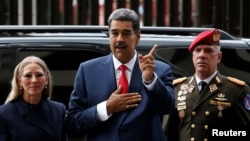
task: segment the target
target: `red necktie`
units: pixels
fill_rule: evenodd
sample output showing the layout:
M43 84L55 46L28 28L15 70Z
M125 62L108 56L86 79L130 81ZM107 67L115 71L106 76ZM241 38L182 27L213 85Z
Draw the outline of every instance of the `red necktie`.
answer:
M126 75L126 71L127 67L124 65L122 65L118 68L121 70L121 74L119 82L119 86L120 84L122 86L122 90L121 93L127 93L128 91L128 81Z

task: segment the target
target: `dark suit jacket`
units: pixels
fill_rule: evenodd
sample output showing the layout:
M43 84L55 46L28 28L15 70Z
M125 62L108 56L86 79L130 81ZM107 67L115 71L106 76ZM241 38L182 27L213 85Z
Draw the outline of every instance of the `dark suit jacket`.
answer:
M25 102L22 97L16 100L8 103L0 107L0 141L66 141L67 139L66 135L64 131L64 124L65 114L66 110L64 105L60 103L49 100L42 100L39 106L34 106L32 107Z
M211 81L207 86L203 92L199 94L197 83L194 76L188 78L176 84L175 83L176 104L176 108L186 103L186 109L184 109L184 114L176 109L170 117L168 122L168 126L166 130L169 141L190 141L192 138L196 141L202 141L207 138L210 141L225 140L230 139L242 141L249 141L250 133L249 129L250 125L250 104L244 103L250 101L250 90L248 86L244 84L244 82L235 79L231 80L227 77L223 76L218 73ZM234 132L234 135L230 134L225 132ZM218 136L218 132L220 132L221 136ZM182 97L184 93L185 97Z
M132 74L129 90L129 92L137 92L142 95L142 100L137 108L117 113L113 113L112 117L103 122L97 120L96 116L97 110L97 104L101 102L106 101L111 94L113 92L117 89L117 85L115 76L115 72L112 59L112 54L104 57L98 58L81 64L75 78L74 88L70 98L69 111L67 118L71 132L83 134L87 134L88 141L101 141L105 140L112 141L165 141L164 134L161 125L161 121L162 115L168 113L173 110L174 104L174 95L172 83L172 73L169 65L162 62L156 61L156 69L155 71L158 77L155 87L150 91L147 90L142 82L142 74L139 68L138 60L136 62Z

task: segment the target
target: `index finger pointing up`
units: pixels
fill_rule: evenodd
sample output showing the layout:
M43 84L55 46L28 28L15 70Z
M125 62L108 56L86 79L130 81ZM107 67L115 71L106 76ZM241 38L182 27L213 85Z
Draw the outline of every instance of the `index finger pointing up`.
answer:
M155 44L152 48L149 53L149 55L152 55L153 56L156 51L157 47L157 44Z

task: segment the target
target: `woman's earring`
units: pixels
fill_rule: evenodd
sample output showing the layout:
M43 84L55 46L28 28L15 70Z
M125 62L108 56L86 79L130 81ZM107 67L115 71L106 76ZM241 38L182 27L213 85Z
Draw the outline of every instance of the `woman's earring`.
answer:
M18 88L21 90L24 88L21 86Z
M44 88L47 89L47 85L46 84Z

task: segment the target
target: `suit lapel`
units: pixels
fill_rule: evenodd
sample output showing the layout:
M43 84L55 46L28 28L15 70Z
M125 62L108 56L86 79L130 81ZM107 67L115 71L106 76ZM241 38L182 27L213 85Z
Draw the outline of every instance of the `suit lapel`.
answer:
M142 74L139 67L138 60L139 59L137 59L134 66L132 74L131 79L129 86L129 92L139 92L141 87L143 86L142 79ZM120 119L119 125L121 125L126 119L131 110L127 110L127 111L122 113Z
M116 74L114 67L113 61L112 59L112 55L110 54L102 64L101 68L100 66L101 71L100 69L101 74L100 72L100 77L103 79L99 81L101 81L106 85L102 85L103 87L104 88L99 88L103 91L107 91L103 93L107 94L103 97L107 98L109 97L111 93L117 89L117 86L115 72ZM106 75L103 75L104 74Z
M142 79L142 74L139 67L138 60L136 60L133 70L130 83L129 88L129 92L138 92L141 87L143 86Z
M189 85L189 88L191 85L194 89L193 88L192 93L190 97L191 97L191 99L192 103L196 103L198 100L199 96L199 92L197 84L195 77L192 77L190 81L191 81Z

